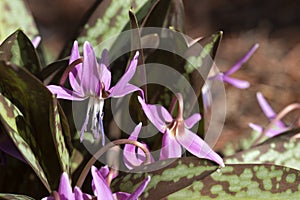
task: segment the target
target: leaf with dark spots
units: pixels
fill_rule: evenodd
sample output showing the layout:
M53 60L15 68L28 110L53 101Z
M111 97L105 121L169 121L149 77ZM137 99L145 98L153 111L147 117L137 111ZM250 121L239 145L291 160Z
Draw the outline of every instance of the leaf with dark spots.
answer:
M231 156L226 157L224 161L228 164L237 164L242 163L240 164L251 163L264 163L280 165L300 170L300 158L299 154L300 150L300 138L292 137L300 133L300 129L294 129L296 130L291 130L269 139L266 141L260 144L245 150L238 152Z
M113 191L132 192L147 176L151 176L151 180L148 185L143 194L141 195L140 199L160 199L165 197L177 191L190 185L195 181L199 181L218 169L218 165L208 160L201 159L194 157L186 157L182 158L174 159L169 159L155 162L155 163L144 166L139 167L129 173L124 174L120 174L112 184Z
M60 156L58 156L54 140L56 133L57 127L50 127L53 122L57 121L57 114L54 119L55 115L50 113L56 113L50 108L54 109L53 104L52 94L40 81L25 70L10 63L4 61L0 61L0 93L12 103L16 106L22 115L16 118L17 129L15 135L19 137L23 140L25 146L27 144L45 173L46 179L49 183L51 190L57 189L60 176L64 170L61 166L62 162ZM69 131L64 124L62 127L65 140L70 138ZM63 114L59 114L60 121L65 123L67 120ZM19 148L18 139L14 141L21 153L27 153L21 151L25 150ZM62 110L58 108L57 112L62 113ZM56 126L59 124L55 123L53 124ZM66 144L70 144L70 142L66 142Z
M33 16L32 16L26 1L20 0L21 1L1 0L0 3L0 7L1 11L0 20L1 24L0 29L0 43L13 32L18 29L22 29L25 33L31 39L38 34L38 32Z
M200 199L207 200L215 199L216 200L237 200L241 199L250 200L260 199L273 200L282 200L280 199L291 200L298 199L300 195L300 174L298 170L293 169L281 166L262 164L255 165L256 164L229 164L201 180L195 181L189 186L173 194L169 195L167 199L184 199L185 196L192 200Z
M8 61L18 66L24 67L25 68L30 72L36 76L36 77L41 78L40 75L41 65L36 51L32 44L30 39L20 30L17 30L12 34L1 44L0 49L0 60L3 60Z
M44 68L42 69L41 74L42 79L45 85L54 84L59 84L61 77L68 66L69 60L70 59L63 59L54 62L48 65Z

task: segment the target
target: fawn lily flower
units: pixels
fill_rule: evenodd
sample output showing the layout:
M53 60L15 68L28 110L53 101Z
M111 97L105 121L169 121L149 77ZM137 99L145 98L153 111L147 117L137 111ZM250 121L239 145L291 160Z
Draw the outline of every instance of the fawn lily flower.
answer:
M243 57L227 71L223 73L220 72L213 76L208 78L210 80L221 80L230 84L236 87L241 89L245 89L249 87L250 85L251 84L247 81L241 80L234 78L230 77L231 73L232 74L241 68L244 63L247 62L259 46L258 44L255 44L245 56Z
M137 200L138 198L143 192L147 186L151 179L149 175L135 191L131 194L130 194L123 192L117 192L113 194L109 187L109 185L107 182L107 177L109 173L107 166L98 170L97 171L96 167L92 166L91 170L93 179L93 184L92 184L95 196L97 196L97 199L100 200L104 199L109 200Z
M124 148L123 153L124 163L128 169L132 169L136 167L141 165L146 159L146 156L144 152L139 148L138 148L134 145L130 144L126 144ZM130 135L129 140L137 141L138 137L139 134L142 127L142 123L139 123L135 128L133 132ZM151 162L154 162L154 159L152 155L150 155ZM146 147L147 149L147 145L146 144L142 144ZM136 151L136 147L137 149L137 154Z
M89 200L93 198L89 195L81 192L80 188L76 187L75 186L74 191L73 193L72 189L68 176L66 172L64 172L61 177L60 180L58 191L59 192L53 192L53 196L46 197L41 200L54 200L58 198L61 200ZM57 198L53 197L56 196Z
M102 142L104 145L104 132L102 118L103 120L103 112L104 100L109 97L118 98L126 95L135 91L140 90L138 87L128 83L135 73L137 65L139 52L136 53L127 70L116 85L110 88L111 80L111 73L107 65L107 50L103 51L100 64L98 64L93 47L86 41L83 48L83 62L75 66L69 74L69 81L73 91L60 86L53 85L49 85L48 88L51 92L57 95L57 98L78 101L89 99L86 115L80 134L80 140L83 141L83 133L86 131L89 120L90 111L93 110L92 119L92 125L91 129L95 138L98 138L100 131L102 135ZM71 63L80 58L77 41L75 41L72 50L69 63Z
M200 158L206 158L214 161L223 167L224 165L223 159L209 147L209 145L196 134L190 130L201 118L200 114L196 113L186 119L183 119L183 98L181 94L177 94L177 98L179 103L178 111L178 115L174 120L170 113L163 107L159 105L152 105L146 104L144 100L140 96L138 99L141 105L144 112L148 118L159 131L163 133L162 144L162 148L160 154L160 159L172 158L181 157L182 152L181 145L190 152L196 156Z
M260 92L256 95L259 104L262 110L266 116L269 120L270 121L272 121L277 115ZM289 129L289 127L285 125L282 121L278 121L275 123L275 127L271 129L266 132L266 136L271 137L273 137ZM249 126L254 130L260 133L264 132L263 131L263 127L262 126L251 123L249 123Z

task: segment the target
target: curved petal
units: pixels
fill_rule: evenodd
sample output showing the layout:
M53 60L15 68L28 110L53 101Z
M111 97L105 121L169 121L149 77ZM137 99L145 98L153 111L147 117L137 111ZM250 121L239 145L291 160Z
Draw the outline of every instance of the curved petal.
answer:
M100 80L102 81L104 85L105 91L108 91L110 87L111 81L111 73L109 69L108 68L108 52L105 48L102 53L102 55L100 65L99 72L100 76Z
M167 128L167 132L163 135L162 142L162 148L160 154L160 160L163 160L169 158L176 158L181 157L182 153L181 145L179 144L175 138L176 137L171 136L169 131Z
M127 84L127 85L122 86L122 88L114 86L110 89L110 93L109 97L113 97L117 98L122 97L133 92L138 91L143 91L138 87L136 86L131 84Z
M204 158L209 159L217 163L221 166L223 167L225 166L222 158L215 152L210 148L208 144L197 135L191 131L187 129L185 129L185 133L183 134L177 135L176 138L181 145L191 153L196 156L200 158Z
M149 175L140 185L128 198L127 200L137 200L139 196L143 193L151 179L151 178Z
M101 81L99 78L98 68L98 64L96 58L95 53L91 45L87 42L84 43L83 52L83 62L82 71L81 82L84 94L85 93L86 93L99 96L100 95L101 87Z
M144 100L140 97L138 95L138 99L146 116L161 133L164 133L166 128L166 122L170 122L173 120L171 114L163 107L159 105L152 105L146 104Z
M198 113L196 113L192 115L188 118L184 120L185 126L189 129L193 127L197 122L201 120L201 115Z
M229 75L234 73L235 72L239 69L240 69L243 64L248 61L253 54L259 46L260 45L256 44L249 50L249 52L245 55L234 65L227 71L226 70L225 75Z
M72 191L72 188L70 184L69 178L66 172L64 172L61 177L60 180L60 182L58 192L60 196L60 199L63 200L70 200L74 199L74 195Z
M105 180L102 176L97 173L97 168L93 166L92 166L91 170L93 179L92 184L93 190L96 197L97 195L97 199L100 200L104 198L104 196L106 200L114 200L113 197L112 193L110 189L107 185Z
M81 101L87 98L81 96L75 92L67 89L60 86L52 85L48 85L47 87L50 91L51 93L56 94L58 99L64 99L76 101Z
M82 92L82 87L81 89L80 83L82 72L82 64L80 63L73 68L69 74L69 81L71 86L74 90L78 92ZM76 60L80 58L80 56L78 48L78 42L76 41L74 41L73 46L70 57L69 61L69 65L70 64Z
M129 66L127 70L121 78L114 87L113 91L111 92L118 93L122 93L123 88L128 85L128 83L134 75L135 74L138 61L139 52L136 52L136 53Z
M236 87L237 88L241 89L245 89L249 87L250 85L251 84L247 81L241 80L234 78L226 76L223 76L223 81L224 81Z
M124 148L124 149L123 153L124 163L128 169L132 169L135 167L139 166L144 161L139 159L138 158L136 152L136 145L126 144ZM142 123L139 123L135 128L128 139L130 140L137 141L138 136L142 126Z

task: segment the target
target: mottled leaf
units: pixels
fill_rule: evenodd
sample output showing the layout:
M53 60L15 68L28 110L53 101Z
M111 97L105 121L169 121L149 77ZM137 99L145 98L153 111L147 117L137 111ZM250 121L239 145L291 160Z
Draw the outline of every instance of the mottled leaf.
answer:
M33 200L35 199L28 196L25 195L11 194L0 193L0 200Z
M235 165L233 164L219 170L199 181L195 181L189 186L171 195L166 199L183 199L187 197L192 200L200 199L203 200L209 200L213 199L218 200L253 200L257 199L272 200L282 200L280 199L291 200L298 199L300 195L300 174L298 170L280 166L270 165L263 165L245 164Z
M18 109L6 98L0 93L0 106L1 110L0 115L0 126L2 126L2 124L5 131L10 137L16 145L23 157L26 161L32 168L45 186L50 193L50 187L44 172L40 164L29 145L20 134L19 132L17 123L16 118L17 116L21 117L22 115ZM0 134L4 134L5 133L0 133Z
M51 189L57 189L59 181L60 175L64 170L61 167L61 158L57 155L55 143L52 138L55 137L54 129L50 127L51 121L55 121L55 119L51 119L50 109L53 104L52 95L50 91L37 79L25 70L10 63L4 61L0 61L0 92L16 106L24 116L22 117L17 117L17 123L18 133L30 147L45 173ZM63 132L65 140L70 139L69 132L64 124ZM62 114L62 110L59 108L61 122L66 122L65 116ZM17 148L20 144L16 144ZM69 150L72 147L68 146ZM68 141L67 144L71 144Z
M139 18L144 18L156 0L149 0L151 1L143 0L125 0L121 3L117 1L103 0L100 4L96 3L92 6L95 8L91 8L88 14L88 19L83 19L83 21L87 23L81 25L79 37L77 33L66 45L64 49L60 55L60 59L70 54L71 45L76 38L79 42L79 46L83 45L84 41L88 41L95 47L100 43L108 39L113 36L117 36L127 26L129 29L129 24L128 11L132 8L136 13ZM110 41L104 48L110 49L110 45L112 45L114 41ZM100 53L103 50L98 49Z
M218 165L210 161L193 157L185 157L178 159L169 159L161 161L158 161L152 164L136 168L133 172L132 170L131 173L119 175L117 179L112 183L112 186L115 191L132 192L147 176L151 176L151 180L148 185L141 197L141 199L160 199L165 197L168 195L188 186L195 181L200 180L211 174L213 172L218 169Z
M249 163L266 163L286 166L292 168L300 170L300 158L299 154L300 150L300 138L296 138L292 137L300 132L300 129L295 129L279 135L275 137L271 138L263 143L253 147L237 153L231 156L225 158L224 162L228 164Z
M30 40L21 30L18 30L13 33L1 44L0 49L0 60L3 60L8 61L18 66L24 67L25 68L37 77L40 78L40 73L41 67L39 59L37 53Z
M1 11L0 20L1 24L0 29L0 43L13 32L17 29L22 29L30 38L31 39L38 34L38 31L33 18L27 4L26 5L26 1L22 0L13 1L9 0L1 0L0 3L0 7Z
M53 134L53 139L55 147L56 147L57 155L60 159L59 160L63 171L70 173L70 157L69 152L66 146L66 143L64 138L60 115L57 100L53 94L52 99L53 104L54 105L50 106L50 118L49 116L50 122L50 127Z

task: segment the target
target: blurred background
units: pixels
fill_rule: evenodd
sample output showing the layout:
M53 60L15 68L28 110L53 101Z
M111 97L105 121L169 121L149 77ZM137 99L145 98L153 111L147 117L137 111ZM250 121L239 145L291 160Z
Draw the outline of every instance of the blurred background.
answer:
M234 74L234 77L246 80L251 83L251 87L245 90L241 90L226 84L227 102L227 117L225 126L218 144L215 148L220 150L227 141L238 140L243 136L250 134L251 130L248 126L248 122L252 122L263 125L267 125L268 121L261 111L256 100L256 92L262 92L276 112L278 112L290 103L296 102L300 102L300 85L297 81L300 77L300 1L296 0L279 0L275 1L269 0L243 0L245 1L233 0L226 1L218 0L185 0L184 3L186 15L186 34L194 38L201 36L205 36L220 30L224 31L223 39L216 57L216 63L220 70L225 71L228 69L246 53L255 43L259 43L260 47L250 60L243 66L241 70ZM52 49L61 49L64 43L77 27L79 20L87 10L94 2L94 0L27 0L35 18L43 38L43 42L49 44ZM295 113L286 118L286 123L294 123L295 117L299 117Z

